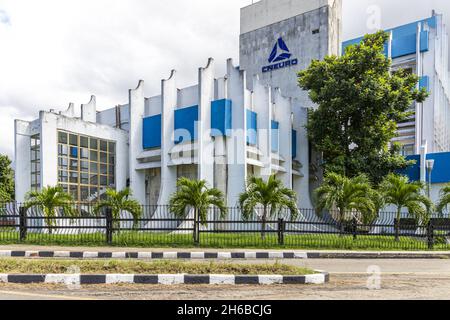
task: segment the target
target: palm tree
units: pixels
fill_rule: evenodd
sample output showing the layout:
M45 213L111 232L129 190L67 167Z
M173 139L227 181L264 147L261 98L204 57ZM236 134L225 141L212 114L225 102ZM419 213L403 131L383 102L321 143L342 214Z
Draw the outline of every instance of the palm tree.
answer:
M133 218L134 222L133 227L136 225L137 221L141 216L142 210L140 203L136 200L131 198L132 192L130 188L126 188L120 191L113 189L108 188L105 193L106 199L102 200L95 205L93 211L95 215L98 215L100 211L104 208L110 208L111 210L113 220L115 229L120 229L120 218L121 212L127 212L131 214Z
M49 186L39 191L33 191L29 192L26 196L26 200L24 206L26 210L35 207L43 212L46 225L49 227L49 233L52 234L52 228L56 223L56 218L58 213L58 209L62 209L63 215L74 216L75 212L72 207L73 200L70 194L66 193L60 186L54 187Z
M418 221L422 220L422 222L427 223L428 221L430 211L433 205L430 199L422 194L425 185L421 182L410 182L408 177L394 174L389 174L382 182L380 186L380 190L383 194L387 205L393 205L397 207L395 234L396 241L399 241L399 222L401 218L401 212L403 208L408 209L408 215L413 217Z
M261 217L262 223L261 238L265 239L266 226L268 218L278 215L283 209L287 208L290 212L292 221L297 218L299 211L297 207L297 196L294 191L284 186L281 180L277 179L276 175L271 175L266 182L261 178L252 176L248 180L246 192L242 193L239 198L239 205L242 211L243 217L246 220L250 219L254 214L257 207L262 206L263 211Z
M221 218L223 219L227 212L223 193L219 190L215 188L209 188L205 180L193 180L183 177L177 180L177 185L178 191L173 194L169 202L170 210L178 217L184 218L188 212L188 209L194 209L194 241L198 243L198 235L199 231L197 222L199 221L204 227L207 223L208 215L208 209L211 207L215 207L219 209Z
M441 196L439 202L437 206L437 212L441 213L447 208L450 203L450 184L447 184L441 191Z
M323 184L315 191L316 207L318 214L322 213L324 209L331 211L335 210L337 208L339 216L339 221L341 236L344 234L344 224L346 220L346 216L349 212L351 213L354 218L353 211L357 211L364 217L363 220L370 220L374 215L376 209L373 199L371 199L372 190L371 185L368 179L364 174L353 178L349 178L339 174L330 172L325 177Z

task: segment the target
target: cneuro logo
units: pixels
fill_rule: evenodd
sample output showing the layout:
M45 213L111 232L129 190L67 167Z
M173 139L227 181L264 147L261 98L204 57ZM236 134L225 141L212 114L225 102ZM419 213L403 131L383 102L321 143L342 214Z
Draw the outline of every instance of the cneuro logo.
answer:
M262 72L264 73L292 66L298 64L298 59L290 59L292 56L289 49L281 36L275 44L274 48L273 48L268 60L272 65L266 66L262 68Z

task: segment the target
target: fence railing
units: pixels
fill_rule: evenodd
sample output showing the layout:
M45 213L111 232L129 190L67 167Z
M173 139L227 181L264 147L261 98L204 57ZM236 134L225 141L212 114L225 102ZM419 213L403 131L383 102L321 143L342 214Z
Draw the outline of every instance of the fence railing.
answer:
M0 204L0 243L16 243L78 245L100 245L162 247L190 246L213 247L241 247L321 249L412 250L450 250L450 215L432 215L426 222L413 220L404 212L398 220L396 213L384 212L371 221L364 221L363 217L349 215L340 223L337 212L328 212L318 217L314 209L300 209L300 215L295 219L291 219L289 212L285 210L276 215L263 220L263 209L257 209L251 219L243 220L240 208L229 208L224 218L213 208L209 210L206 221L199 221L193 210L187 211L184 218L174 216L168 206L143 206L143 216L136 220L128 213L122 212L119 217L114 217L110 208L94 216L92 204L78 204L74 206L77 216L66 216L62 209L57 209L53 218L47 217L40 208L32 207L27 210L20 203Z

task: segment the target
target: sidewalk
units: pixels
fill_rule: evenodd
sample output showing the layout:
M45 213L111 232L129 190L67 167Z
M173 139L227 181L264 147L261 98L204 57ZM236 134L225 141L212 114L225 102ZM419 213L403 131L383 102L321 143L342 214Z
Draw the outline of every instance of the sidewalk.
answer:
M190 248L186 249L180 248L139 248L117 247L77 247L69 246L65 247L53 246L11 245L0 245L0 252L5 252L9 251L14 252L13 256L40 256L39 252L43 253L41 257L66 256L68 252L75 253L72 257L83 258L96 258L121 257L121 253L125 258L136 258L140 256L148 258L152 257L151 252L156 257L177 259L201 258L208 259L217 256L225 258L227 257L235 259L286 259L290 258L305 259L450 259L450 251L371 251L307 250L295 250L287 249L277 250L273 249L269 250L265 249L214 249ZM56 251L59 255L53 255Z

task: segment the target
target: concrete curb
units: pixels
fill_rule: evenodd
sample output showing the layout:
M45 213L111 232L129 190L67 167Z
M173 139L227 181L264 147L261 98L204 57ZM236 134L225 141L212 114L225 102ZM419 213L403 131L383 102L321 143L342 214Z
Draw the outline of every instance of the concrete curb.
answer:
M406 252L404 253L374 252L373 253L367 252L360 252L362 253L354 252L307 252L307 259L450 259L450 253L410 253Z
M96 252L92 252L86 251L82 252L70 251L23 251L5 250L0 252L0 257L51 258L67 258L90 259L168 259L172 260L177 259L187 259L191 260L200 259L198 260L211 259L227 260L234 259L308 259L306 252L217 252Z
M43 283L50 284L81 285L120 284L171 285L185 284L196 285L267 285L282 284L286 285L311 284L324 284L328 282L330 278L328 273L319 271L321 272L313 275L293 276L271 275L197 275L175 274L144 275L122 274L105 274L101 275L87 274L49 274L37 275L15 274L0 274L0 283L29 284Z

